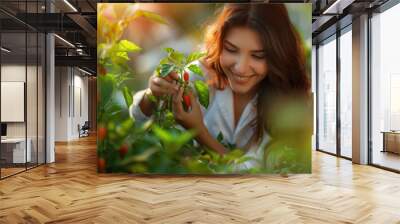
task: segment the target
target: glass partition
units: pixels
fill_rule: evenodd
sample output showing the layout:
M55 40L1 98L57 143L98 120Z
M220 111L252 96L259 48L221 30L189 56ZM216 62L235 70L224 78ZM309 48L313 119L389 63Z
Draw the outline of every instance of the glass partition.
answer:
M351 26L348 26L343 32L340 37L340 145L340 154L345 157L352 158L352 37Z
M0 178L2 179L9 176L29 169L45 162L45 70L44 68L46 55L45 52L45 35L39 31L20 20L29 13L38 13L43 12L44 1L0 1L0 7L6 11L0 11L0 40L1 52L0 63L1 69L0 78L1 84L0 111L1 131L2 137L0 147Z
M318 149L327 152L336 154L336 84L336 36L333 36L319 46L318 51L318 91Z
M372 69L371 74L371 118L372 164L400 171L400 74L400 66L398 54L400 51L400 46L398 42L400 38L400 31L397 27L400 20L400 6L399 4L381 13L374 15L371 19L372 38L371 57L372 61L371 65Z
M26 63L27 59L26 36L26 32L3 32L1 36L2 49L1 66L1 104L0 108L1 112L1 122L4 130L2 134L1 146L2 168L2 178L26 170L26 162L31 162L31 152L30 143L27 139L26 111L27 69Z

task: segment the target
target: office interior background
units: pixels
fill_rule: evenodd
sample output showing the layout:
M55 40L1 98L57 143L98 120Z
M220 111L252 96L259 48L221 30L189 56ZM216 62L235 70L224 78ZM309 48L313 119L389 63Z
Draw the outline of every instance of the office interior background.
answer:
M96 88L96 2L84 1L75 6L62 1L34 1L6 0L0 2L1 86L1 118L0 175L2 179L46 163L51 163L55 161L54 150L54 142L77 139L82 126L91 121L91 131L95 130L96 104L95 98ZM82 13L76 13L78 5ZM84 30L83 24L90 30Z
M315 149L362 164L367 164L394 171L400 171L399 148L399 135L400 123L399 116L400 102L398 98L400 93L399 84L399 73L400 69L395 56L400 46L396 41L400 36L400 31L395 25L400 19L400 5L389 1L385 3L380 2L368 3L349 3L345 8L339 3L336 7L342 7L343 12L342 16L330 15L330 11L326 11L327 16L316 19L313 24L313 87L315 94ZM328 28L329 23L318 27L320 21L326 20L330 17L335 23Z
M81 152L74 151L76 145L85 140L96 135L96 98L97 94L96 77L96 2L123 2L119 1L74 0L1 0L0 5L0 38L1 54L0 58L1 104L0 184L5 187L8 182L20 176L27 178L36 170L46 166L57 165L58 155L64 159L70 155ZM400 173L400 65L398 57L400 50L400 29L398 25L400 18L400 3L396 0L326 0L298 1L294 0L289 2L309 2L313 8L312 25L312 88L314 99L314 118L313 155L314 160L321 155L328 155L337 159L335 163L328 163L327 170L337 169L343 160L352 162L351 173L357 164L375 168L370 173L383 171L391 173ZM65 151L64 146L70 144L74 146ZM95 156L89 157L96 167Z
M54 142L71 140L79 138L79 130L87 120L91 131L96 131L96 43L95 39L96 27L96 1L69 1L5 0L1 2L1 103L1 128L2 132L1 157L1 178L35 167L41 164L54 162ZM365 2L351 1L343 2L314 1L313 12L312 84L315 103L313 149L354 161L400 172L399 146L400 116L400 69L396 54L400 50L400 46L396 41L400 36L400 32L396 25L400 18L400 5L393 1L383 1ZM356 119L357 127L352 126ZM353 141L357 142L353 148Z

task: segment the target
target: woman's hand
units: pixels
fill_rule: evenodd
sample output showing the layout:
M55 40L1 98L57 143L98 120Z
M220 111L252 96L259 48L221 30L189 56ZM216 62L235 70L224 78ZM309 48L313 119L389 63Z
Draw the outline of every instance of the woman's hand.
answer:
M199 143L204 145L214 150L221 155L225 154L228 150L220 143L214 138L211 135L206 127L203 122L203 117L200 105L190 91L188 94L189 99L184 96L182 86L177 93L173 95L173 112L175 116L175 120L180 124L187 129L193 129L197 132L196 139ZM182 100L187 106L189 100L190 104L188 111L185 111L182 105Z
M150 78L149 83L149 90L150 88L152 94L157 97L165 95L171 95L175 94L178 90L179 86L179 84L175 81L179 79L179 75L175 72L171 72L168 76L164 77L160 77L156 75L152 75Z
M147 116L151 116L153 112L154 106L154 105L149 98L148 95L152 95L158 97L165 95L171 95L175 94L178 90L180 86L174 81L179 79L179 75L175 72L171 72L168 76L164 77L160 77L155 74L150 77L149 82L149 86L146 90L145 96L141 101L139 105L142 112Z
M178 91L173 96L173 111L176 121L180 124L187 129L194 129L198 132L204 130L205 126L203 122L203 117L201 109L199 104L193 95L190 91L184 96L184 90L181 86ZM186 112L183 107L182 103L183 101L188 109Z

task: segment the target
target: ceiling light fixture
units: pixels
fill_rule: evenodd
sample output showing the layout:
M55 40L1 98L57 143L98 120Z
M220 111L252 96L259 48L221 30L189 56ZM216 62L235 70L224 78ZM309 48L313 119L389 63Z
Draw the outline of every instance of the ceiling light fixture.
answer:
M78 12L78 10L69 2L67 1L69 0L64 0L64 3L68 5L74 12Z
M89 72L78 67L77 66L78 70L79 70L84 73L90 75L88 76L92 76L92 73Z
M65 39L60 36L56 34L53 35L68 45L73 48L75 48L75 45L74 45Z
M337 0L332 4L325 10L324 11L322 14L338 14L340 13L335 13L331 12L333 8L334 9L335 9L341 0ZM336 10L337 12L337 9Z
M339 15L344 13L342 12L357 0L337 0L333 2L328 8L324 10L322 14L325 15Z
M12 51L6 48L2 47L1 46L1 51L3 51L7 53L10 53Z

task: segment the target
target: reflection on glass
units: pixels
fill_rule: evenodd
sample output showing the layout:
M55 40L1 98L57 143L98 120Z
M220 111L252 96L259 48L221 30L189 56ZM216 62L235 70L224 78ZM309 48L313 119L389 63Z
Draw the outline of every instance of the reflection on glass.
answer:
M25 170L26 162L30 160L31 153L29 145L26 141L25 99L26 81L26 37L25 33L11 32L7 33L3 32L1 36L1 43L3 48L6 47L10 51L1 51L2 56L1 67L1 122L6 125L6 135L1 139L2 174L2 178Z
M372 19L372 72L371 88L372 88L371 110L372 128L372 163L393 169L400 170L400 107L399 103L400 89L400 65L398 57L400 50L400 45L397 43L400 38L400 30L396 28L400 19L400 5L397 5L382 13L374 15ZM387 132L385 140L383 132Z
M27 168L33 167L37 165L37 103L37 58L37 32L28 32L27 35L28 50L27 73L27 109L27 141L29 145L31 152L30 156L31 156L30 160L27 164Z
M37 159L39 164L45 164L45 69L44 71L46 53L45 55L45 35L39 32L38 39L38 75L37 80L38 84L37 89L38 87L38 106L37 104L38 110L38 135L37 137L38 141L37 146L38 144L38 155Z
M319 121L318 124L318 149L325 151L332 153L336 153L336 41L334 37L333 40L319 46L318 53L318 114Z
M340 70L340 109L341 131L341 155L347 157L352 158L352 34L351 30L341 35L340 40Z
M0 43L3 50L1 50L1 106L2 138L0 150L0 177L3 178L35 166L45 162L45 79L44 73L45 57L45 35L21 22L14 19L0 12L0 16L4 21L8 20L13 22L7 23L3 23L0 30L1 34L1 39ZM25 12L30 13L43 13L45 10L45 0L36 1L0 1L0 7L5 7L13 12L18 12L20 16ZM33 16L32 19L39 19L39 16Z

